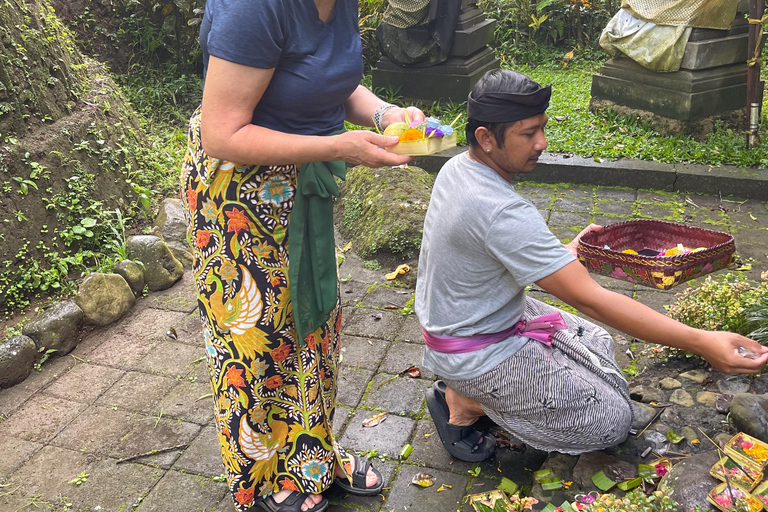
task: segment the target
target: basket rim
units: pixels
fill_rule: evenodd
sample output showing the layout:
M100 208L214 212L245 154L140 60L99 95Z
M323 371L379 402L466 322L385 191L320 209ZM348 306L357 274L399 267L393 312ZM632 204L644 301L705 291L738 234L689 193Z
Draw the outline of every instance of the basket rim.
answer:
M709 229L682 223L653 219L631 219L633 220L624 221L603 226L602 230L594 233L602 233L607 229L615 229L626 225L649 224L675 226L683 226L697 230L727 237L725 241L707 248L699 253L708 253L715 252L730 245L735 245L735 241L732 235L726 232ZM578 242L577 252L581 252L584 249L595 251L600 251L606 254L624 255L625 253L585 242L582 237ZM649 256L637 254L631 255L638 258L656 261L674 261L685 258L688 254L669 256Z

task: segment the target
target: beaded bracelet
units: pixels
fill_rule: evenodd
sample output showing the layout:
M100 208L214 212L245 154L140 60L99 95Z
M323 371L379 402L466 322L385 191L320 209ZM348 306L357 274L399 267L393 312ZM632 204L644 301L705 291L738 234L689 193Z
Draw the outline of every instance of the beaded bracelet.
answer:
M378 107L375 112L373 118L374 124L376 128L379 132L383 132L383 128L381 124L384 114L391 108L397 106L389 103L385 103Z

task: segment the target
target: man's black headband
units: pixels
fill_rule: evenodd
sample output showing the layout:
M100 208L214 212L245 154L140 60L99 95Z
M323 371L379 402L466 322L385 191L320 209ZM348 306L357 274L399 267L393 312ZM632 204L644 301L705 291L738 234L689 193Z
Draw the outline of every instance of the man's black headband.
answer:
M548 107L551 94L551 85L540 88L533 92L525 94L504 92L491 92L483 94L480 99L475 99L470 92L468 99L468 117L479 122L496 123L514 122L544 113Z

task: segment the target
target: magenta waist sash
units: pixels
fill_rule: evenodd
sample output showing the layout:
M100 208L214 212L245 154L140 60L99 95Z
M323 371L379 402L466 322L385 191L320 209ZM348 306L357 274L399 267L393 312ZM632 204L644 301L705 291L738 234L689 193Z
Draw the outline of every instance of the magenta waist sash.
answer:
M482 349L515 335L522 335L538 341L549 347L551 346L554 334L558 330L566 330L567 326L560 312L554 312L526 321L524 318L511 327L500 332L487 334L480 334L473 336L447 336L428 333L422 326L421 330L426 346L432 350L443 353L453 354L470 352Z

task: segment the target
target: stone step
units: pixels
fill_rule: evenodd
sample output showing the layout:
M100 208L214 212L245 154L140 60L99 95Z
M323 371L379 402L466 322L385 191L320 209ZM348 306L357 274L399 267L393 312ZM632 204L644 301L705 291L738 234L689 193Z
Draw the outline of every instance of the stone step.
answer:
M600 73L593 75L592 88L592 101L607 100L630 108L644 110L668 118L686 121L694 120L727 113L744 108L746 101L746 64L739 64L698 71L681 71L673 73L656 73L645 69L628 59L611 59L601 68ZM628 61L636 66L635 70L623 61Z
M743 62L747 61L748 47L748 34L744 33L721 38L690 42L688 41L680 68L690 70L699 70Z
M481 21L472 26L462 30L455 31L454 40L449 55L452 57L466 57L475 53L492 42L494 33L496 26L496 20L489 18Z
M405 99L411 99L428 101L447 100L458 102L465 102L469 93L474 85L485 72L499 67L499 62L491 48L486 47L467 57L452 57L442 64L424 68L405 68L394 63L385 57L381 58L372 72L373 87L390 89L396 92Z

